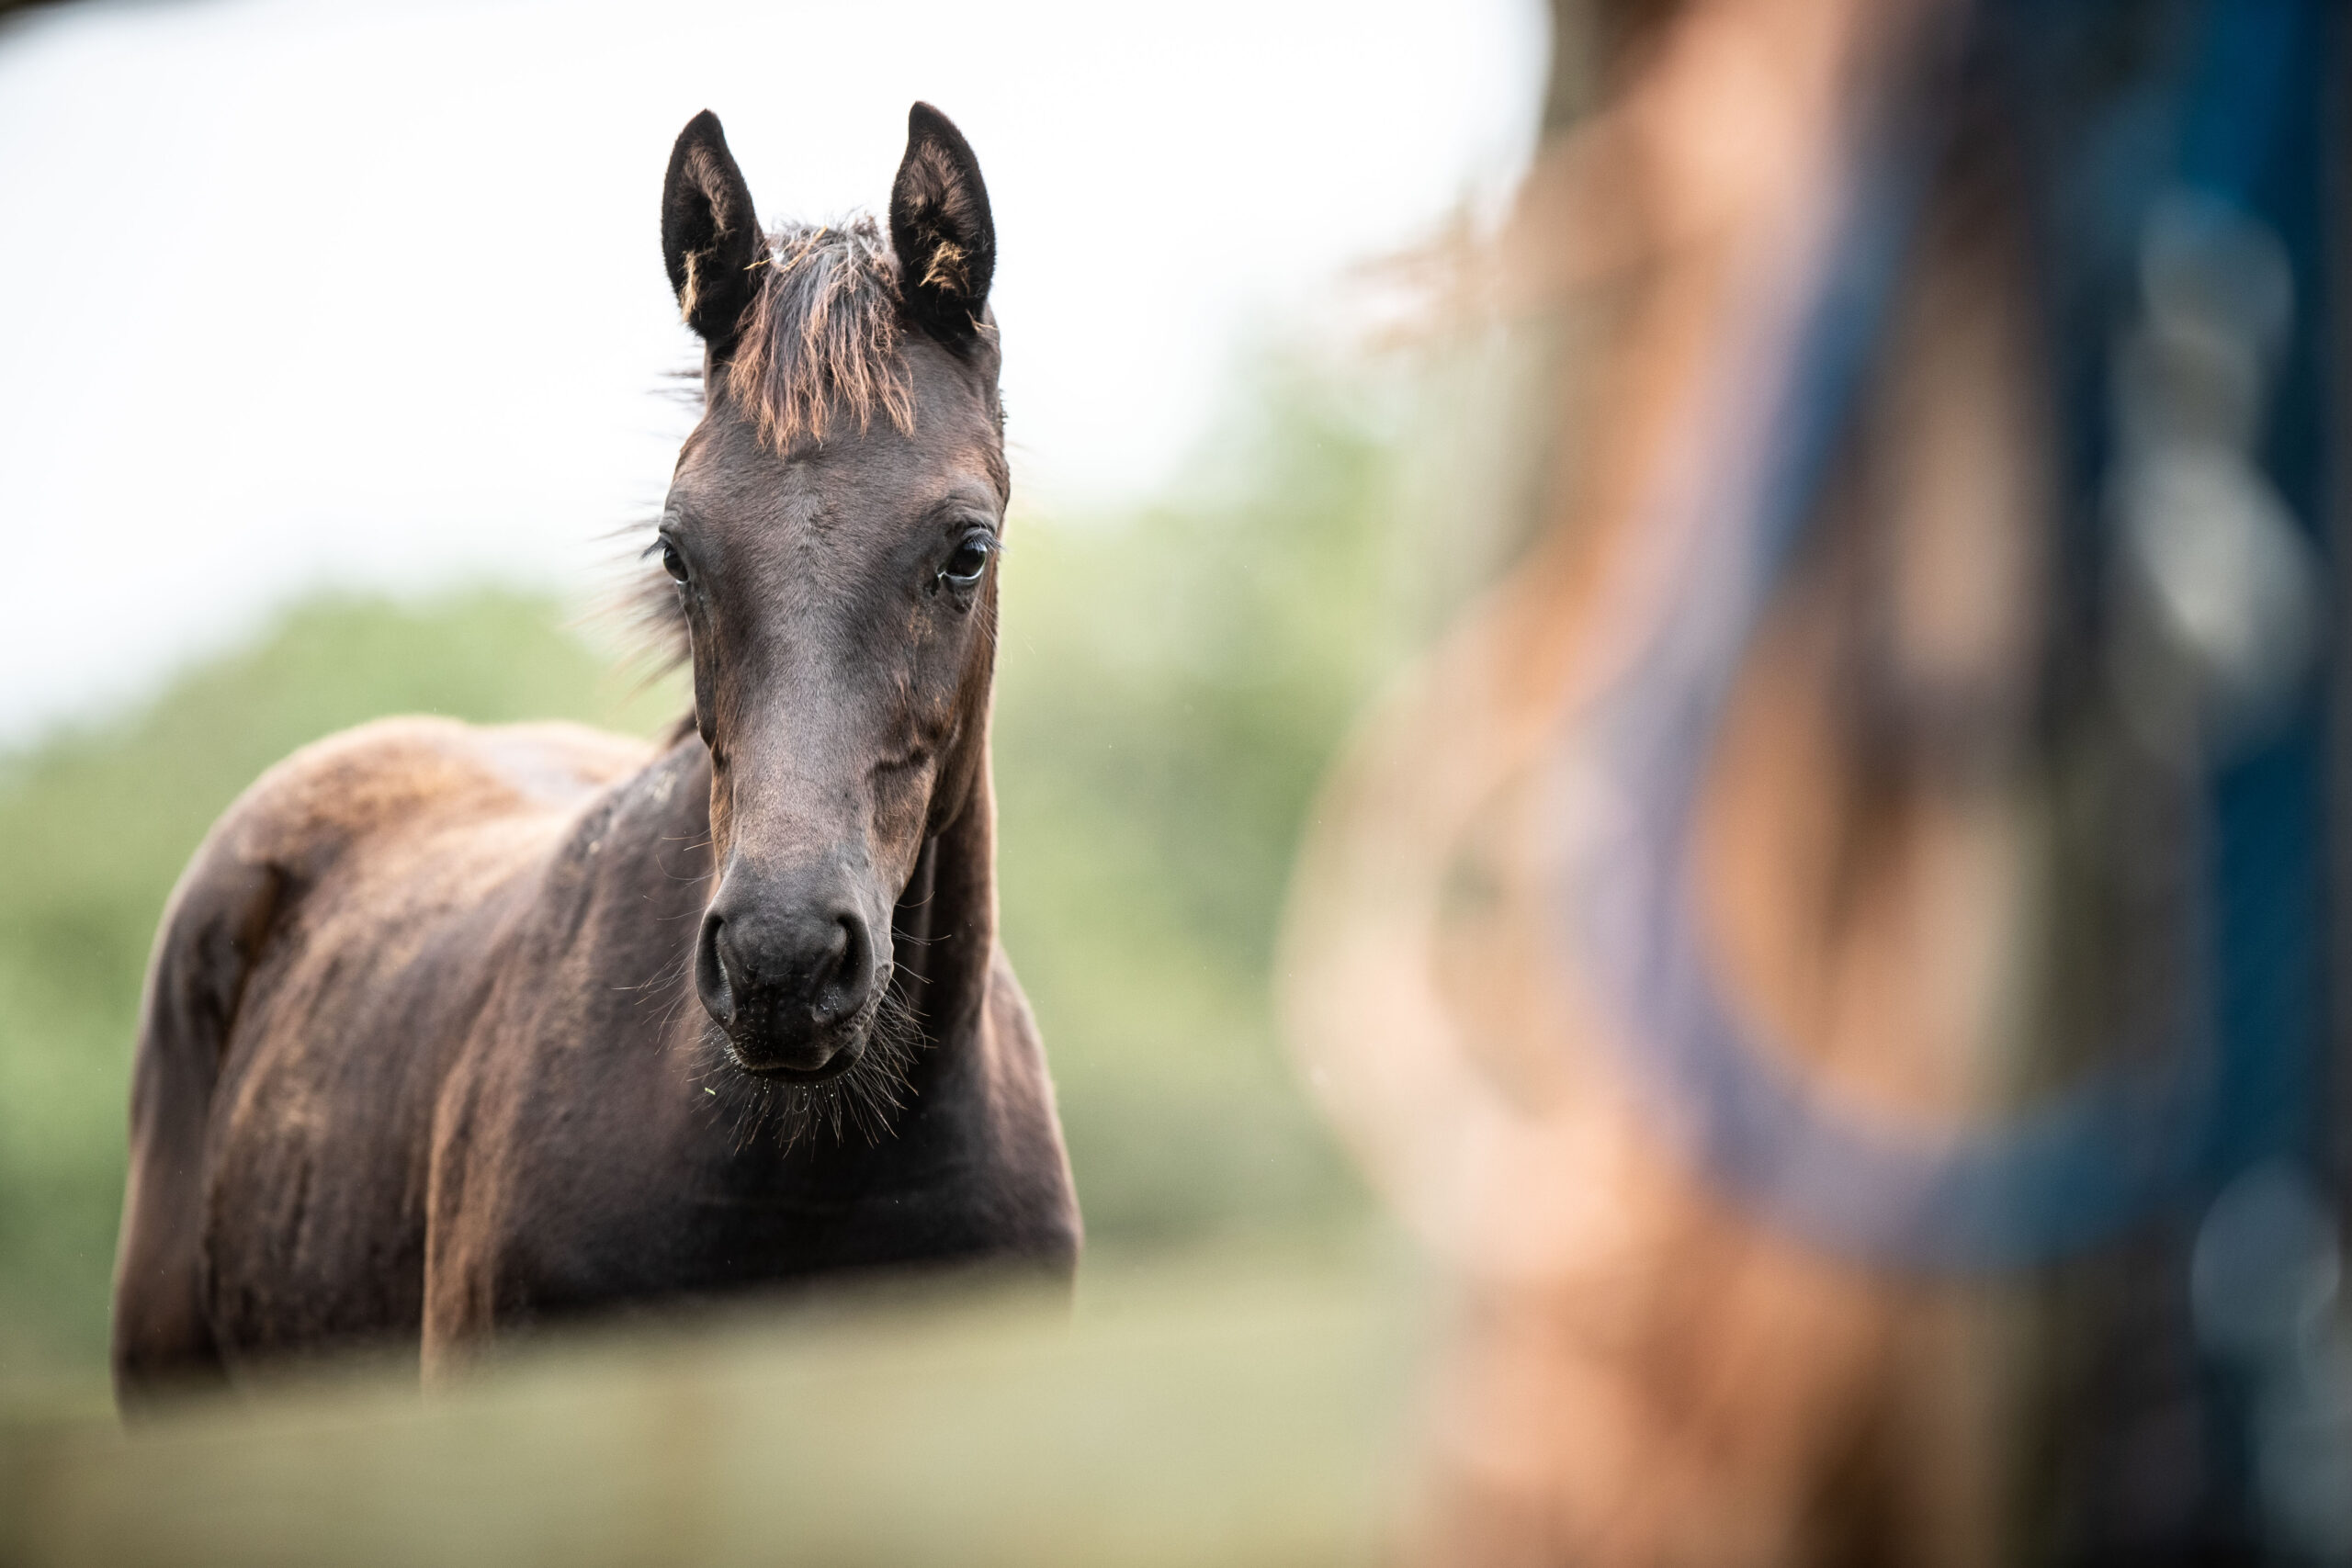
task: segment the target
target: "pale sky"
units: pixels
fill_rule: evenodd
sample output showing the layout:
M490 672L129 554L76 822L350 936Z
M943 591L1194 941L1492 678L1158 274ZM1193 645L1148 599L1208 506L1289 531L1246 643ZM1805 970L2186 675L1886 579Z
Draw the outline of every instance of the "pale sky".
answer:
M1018 493L1047 514L1132 501L1168 482L1197 443L1241 344L1317 313L1346 265L1422 236L1464 201L1493 203L1527 156L1546 51L1535 0L1207 0L1153 6L1066 3L836 5L525 0L490 5L202 0L167 6L85 5L0 28L0 748L140 697L187 656L235 641L286 600L325 584L418 592L487 577L582 596L611 559L610 531L657 504L688 416L660 390L665 372L695 359L660 266L657 198L672 138L698 108L718 111L766 220L884 208L910 99L929 98L959 122L983 163L1000 231L997 307Z

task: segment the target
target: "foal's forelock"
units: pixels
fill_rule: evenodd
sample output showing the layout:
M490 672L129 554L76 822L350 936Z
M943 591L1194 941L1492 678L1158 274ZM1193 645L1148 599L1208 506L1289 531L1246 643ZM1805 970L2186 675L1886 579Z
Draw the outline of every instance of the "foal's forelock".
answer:
M755 293L724 374L728 391L772 450L786 451L795 442L821 434L829 420L846 417L863 431L878 413L904 433L913 426L912 383L900 348L899 262L871 215L831 225L788 225L770 234Z

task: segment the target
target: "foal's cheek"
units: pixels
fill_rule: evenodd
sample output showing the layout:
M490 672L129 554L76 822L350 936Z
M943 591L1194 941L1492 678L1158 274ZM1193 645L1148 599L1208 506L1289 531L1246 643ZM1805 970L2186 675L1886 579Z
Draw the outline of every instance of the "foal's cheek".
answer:
M708 816L710 827L710 863L714 870L724 864L731 850L731 777L725 769L714 766L712 776Z
M714 661L704 654L707 639L696 632L691 660L695 725L705 745L716 753L717 713L717 690L712 667Z
M922 851L937 771L935 761L922 765L895 771L877 779L869 822L868 856L878 873L900 886L911 875Z
M876 803L876 823L894 862L904 857L910 867L913 854L919 851L922 830L936 773L936 763L926 763L922 767L905 770L891 780Z

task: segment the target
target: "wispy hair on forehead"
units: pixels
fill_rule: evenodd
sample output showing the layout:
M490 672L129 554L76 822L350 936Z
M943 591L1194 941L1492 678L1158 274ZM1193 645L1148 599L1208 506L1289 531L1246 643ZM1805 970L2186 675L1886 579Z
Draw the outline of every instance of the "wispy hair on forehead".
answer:
M769 235L768 255L755 265L757 287L726 374L728 392L754 423L761 439L780 452L802 439L821 437L829 417L852 417L862 432L878 413L902 431L912 431L912 384L900 347L899 262L873 217L862 215L844 222L826 225L789 224Z

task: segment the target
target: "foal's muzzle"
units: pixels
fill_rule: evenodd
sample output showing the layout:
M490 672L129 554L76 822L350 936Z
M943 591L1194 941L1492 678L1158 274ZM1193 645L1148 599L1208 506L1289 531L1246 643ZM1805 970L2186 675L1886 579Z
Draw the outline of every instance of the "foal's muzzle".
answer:
M754 887L741 875L729 874L705 915L696 947L695 976L701 1001L726 1035L738 1064L748 1071L788 1076L843 1070L855 1060L887 979L887 955L878 954L871 928L844 874L800 877Z

